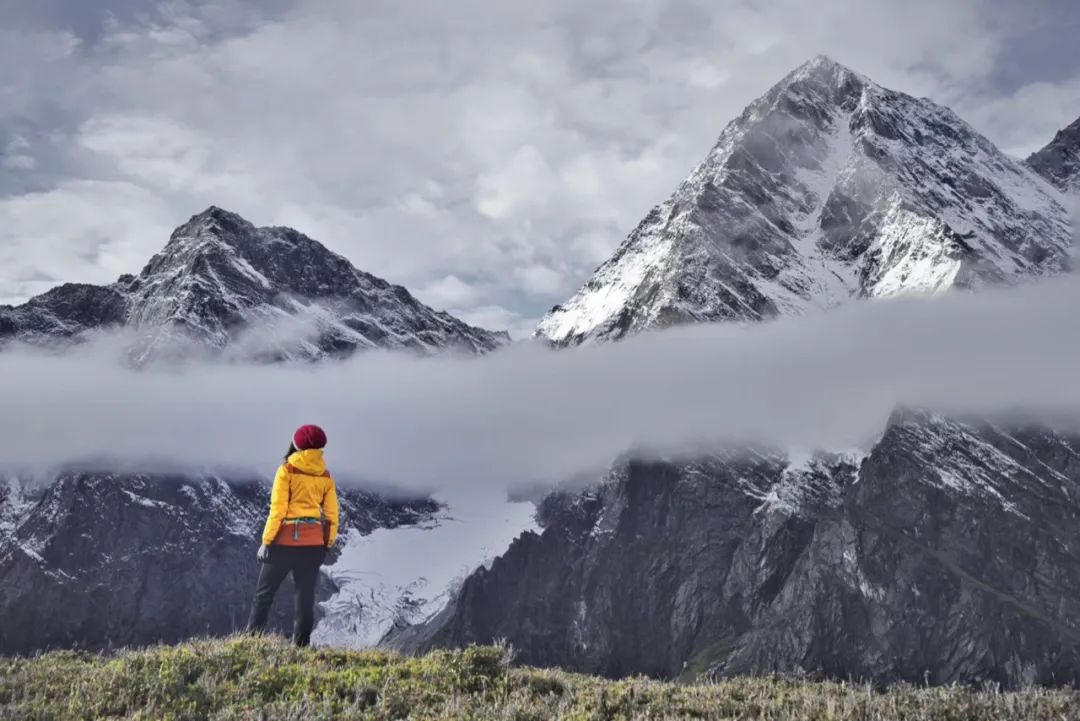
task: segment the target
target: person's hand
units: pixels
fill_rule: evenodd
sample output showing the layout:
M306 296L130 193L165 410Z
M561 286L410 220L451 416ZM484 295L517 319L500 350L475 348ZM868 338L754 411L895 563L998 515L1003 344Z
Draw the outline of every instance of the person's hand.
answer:
M257 557L258 561L264 563L268 561L269 559L270 546L265 544L259 546L260 547L257 553Z
M336 544L326 546L325 551L324 562L323 560L324 565L332 565L340 558L340 545Z

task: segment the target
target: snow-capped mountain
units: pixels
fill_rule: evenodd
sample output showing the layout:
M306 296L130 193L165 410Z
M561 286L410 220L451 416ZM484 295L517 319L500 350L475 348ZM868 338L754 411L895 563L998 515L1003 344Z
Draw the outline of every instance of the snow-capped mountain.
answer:
M697 321L755 321L857 299L1003 283L1059 271L1066 266L1072 237L1069 216L1056 194L1031 168L1007 156L947 108L888 89L828 59L820 56L794 71L728 125L712 150L670 198L653 209L613 255L571 300L553 309L540 324L535 335L558 345L613 339L648 328Z
M165 248L153 257L138 276L124 276L111 286L62 285L17 307L0 307L0 340L13 339L48 345L82 339L90 331L121 327L133 333L133 360L141 363L155 358L185 356L196 352L242 360L316 359L371 348L408 350L426 354L451 350L483 354L509 341L508 335L472 327L446 313L433 310L416 300L407 290L359 270L346 259L299 232L285 227L258 228L234 213L212 206L175 230Z
M539 506L540 533L524 533L507 552L468 578L447 608L421 625L394 630L387 643L407 651L505 639L524 662L612 675L680 676L803 673L884 681L1080 684L1080 504L1080 438L1045 427L942 417L911 410L896 411L872 447L859 451L799 453L770 448L725 448L689 461L627 457L584 491L551 493ZM649 328L696 321L757 321L857 299L1013 282L1065 269L1072 243L1063 187L1004 155L945 107L888 90L822 57L790 74L728 127L709 156L670 199L656 208L575 297L546 316L536 335L560 346L613 340ZM1070 141L1058 134L1058 159Z
M1063 192L1080 196L1080 117L1066 128L1058 132L1050 143L1027 158L1028 165Z

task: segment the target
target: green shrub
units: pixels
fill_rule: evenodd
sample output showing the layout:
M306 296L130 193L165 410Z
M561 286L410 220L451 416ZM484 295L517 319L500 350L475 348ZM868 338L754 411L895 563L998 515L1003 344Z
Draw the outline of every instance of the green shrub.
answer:
M566 691L566 684L552 672L535 671L526 673L520 676L526 687L530 691L532 696L562 696Z

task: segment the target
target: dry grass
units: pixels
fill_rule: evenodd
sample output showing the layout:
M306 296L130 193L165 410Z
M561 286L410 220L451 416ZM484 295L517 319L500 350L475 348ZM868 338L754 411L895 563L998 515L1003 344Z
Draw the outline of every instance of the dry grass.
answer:
M637 679L614 681L556 671L509 667L502 649L479 647L412 658L380 651L352 652L327 649L298 650L276 639L230 638L126 651L107 656L60 651L29 659L0 659L0 718L25 720L150 719L242 719L311 721L321 719L461 719L517 721L647 719L745 719L779 721L971 721L993 719L1036 721L1080 720L1080 692L1034 689L1013 693L957 688L917 688L901 685L880 693L859 685L766 679L739 679L714 684L688 685Z

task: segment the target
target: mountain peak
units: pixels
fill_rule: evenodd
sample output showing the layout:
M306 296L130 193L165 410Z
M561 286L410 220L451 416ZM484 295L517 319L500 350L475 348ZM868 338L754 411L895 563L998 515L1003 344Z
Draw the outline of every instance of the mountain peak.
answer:
M817 55L791 71L756 100L749 105L735 123L744 127L770 117L776 120L779 116L793 116L799 123L808 121L818 123L836 107L850 111L860 107L870 109L876 104L876 100L889 92L868 78L825 55ZM724 140L726 133L721 135L720 142Z
M219 219L238 220L243 221L243 218L234 212L227 210L215 205L211 205L202 212L192 216L192 220L201 219Z
M0 309L0 342L12 336L26 340L77 339L86 331L107 326L125 326L138 332L139 342L131 352L136 363L163 357L183 357L198 349L215 353L229 351L238 357L264 360L313 359L371 348L408 349L425 355L448 349L481 354L507 343L508 335L469 326L458 319L423 305L405 289L356 268L345 258L298 231L283 227L257 227L237 214L212 205L173 231L166 246L148 262L137 277L123 276L113 286L64 287L15 309Z
M204 241L215 238L229 244L234 243L239 239L255 229L254 225L236 213L211 205L205 210L193 216L185 223L174 230L165 249L167 251L169 246L195 239Z
M864 79L866 78L824 54L818 54L801 65L789 74L788 78L795 79L818 78L841 78L850 76Z
M812 94L819 94L830 103L842 103L847 99L860 97L866 88L881 89L878 85L865 76L839 63L825 55L817 55L793 70L765 94L752 108L759 104L771 104L776 102L778 98L793 92L800 93L812 88Z
M859 299L1013 282L1022 277L1055 272L1067 267L1071 235L1068 213L1028 169L1007 156L947 108L882 87L825 56L817 56L790 73L726 127L712 150L669 199L654 208L571 301L555 307L540 324L535 335L559 345L617 338L649 328L701 321L757 321Z
M1053 139L1048 145L1029 156L1026 163L1060 190L1080 194L1080 117L1065 128L1058 131Z
M211 225L238 226L248 226L253 227L251 223L238 214L215 205L211 205L200 213L194 215L184 224L178 227L174 234L186 228L193 227L203 227Z
M154 342L162 338L166 346L175 344L175 328L217 350L233 345L237 330L256 324L275 326L286 318L307 319L298 325L311 325L299 346L289 353L307 357L346 353L358 348L410 348L427 353L453 346L479 354L504 344L504 336L468 326L456 318L424 306L406 290L355 268L349 261L308 236L288 227L258 227L236 214L213 205L175 230L166 248L152 259L140 276L132 319L133 325L158 329Z
M1055 135L1055 141L1065 141L1075 143L1080 143L1080 118L1078 118L1064 129L1058 131Z

